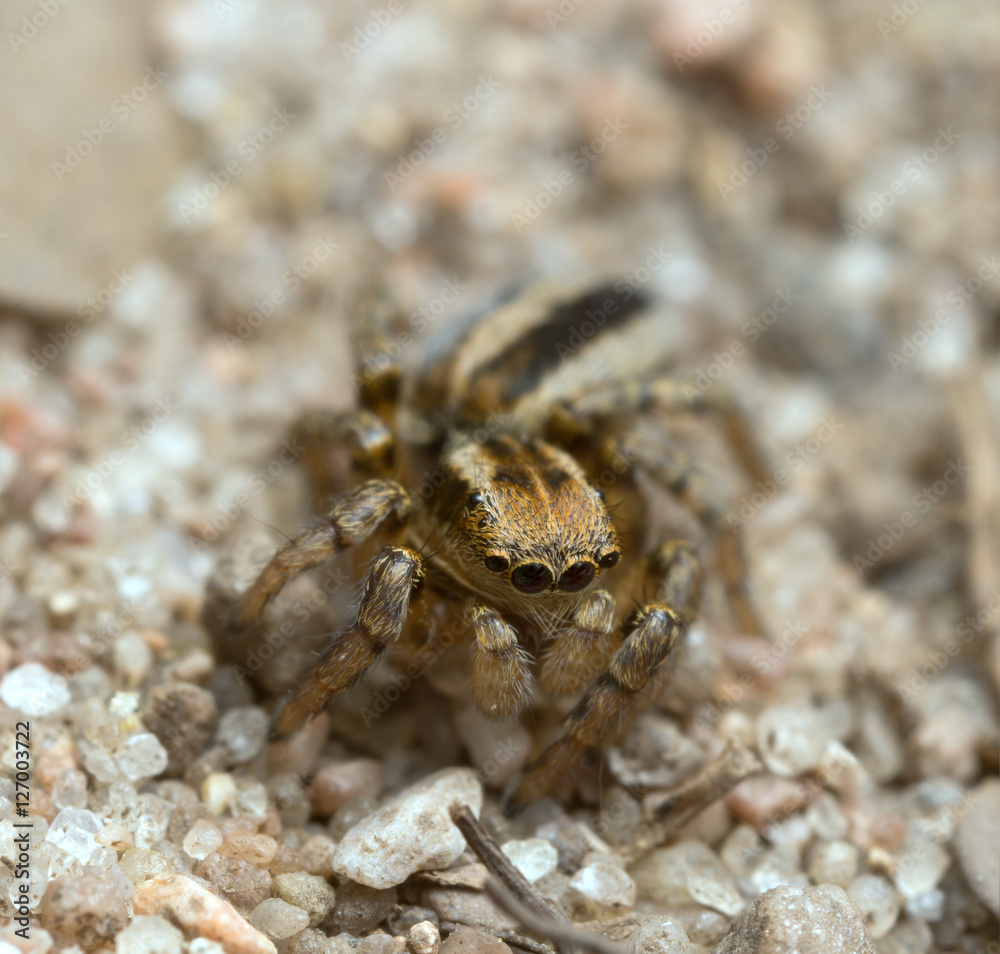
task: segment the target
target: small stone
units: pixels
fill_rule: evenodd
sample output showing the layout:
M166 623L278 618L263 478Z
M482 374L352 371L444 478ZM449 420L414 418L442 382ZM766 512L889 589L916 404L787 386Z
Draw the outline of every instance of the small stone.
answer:
M767 769L780 777L794 777L814 769L820 762L831 739L824 720L816 710L808 706L782 705L767 708L757 719L757 738L760 755Z
M842 888L831 885L822 885L810 888L780 886L766 892L745 908L735 920L729 932L715 949L712 954L864 954L877 954L865 931L863 917Z
M410 929L407 935L407 950L412 954L438 954L441 944L440 933L437 925L427 920L415 923Z
M39 663L25 663L6 674L0 682L0 698L9 707L18 710L28 716L40 717L57 713L70 702L71 697L67 681L63 676L54 673Z
M233 708L224 714L219 721L216 733L216 741L225 747L229 754L233 763L240 764L250 761L262 750L267 737L269 726L269 717L263 709L253 706Z
M103 824L96 814L86 809L74 808L63 808L50 823L45 840L71 855L85 865L98 847L96 836L103 830Z
M123 854L120 863L120 867L133 884L139 884L151 878L170 873L172 869L170 862L163 854L149 849L132 847Z
M932 950L934 937L929 926L922 920L910 919L899 924L888 934L877 942L876 946L879 954L928 954Z
M134 689L142 685L152 668L154 661L153 653L141 634L133 630L125 632L114 641L111 654L115 672L119 675L127 688Z
M275 940L283 940L309 927L309 915L302 909L289 904L279 898L272 898L263 901L252 911L248 919L255 928Z
M116 765L128 780L137 781L158 776L168 767L168 755L163 746L154 734L147 732L134 734L127 739L114 755Z
M860 853L855 846L845 841L834 841L830 842L819 842L811 849L808 873L815 884L833 884L846 889L857 873Z
M401 946L397 948L395 938L380 932L375 932L358 941L357 954L402 954L406 940L400 938Z
M180 775L202 752L210 741L217 719L217 708L213 694L197 685L185 682L168 682L148 690L140 711L143 723L163 744L168 754L167 774Z
M867 874L856 877L847 888L848 894L864 916L868 935L872 939L881 938L890 931L897 921L900 910L899 900L891 884L884 878L878 875Z
M128 920L128 914L120 886L110 873L88 871L81 875L61 875L49 883L44 896L41 919L42 926L53 934L89 950L111 943L117 933L123 929Z
M440 954L512 954L511 949L497 937L485 934L466 926L460 926L441 943Z
M233 810L234 814L238 813L246 816L258 823L263 822L269 811L269 799L266 786L260 782L242 782L238 787L237 793L233 801Z
M662 917L647 918L639 924L633 932L629 941L630 954L688 954L692 949L688 935L683 926L670 918Z
M306 911L309 916L309 927L316 927L324 920L335 905L336 897L334 889L324 878L301 871L275 875L272 884L272 893L288 903Z
M327 936L322 931L307 929L288 939L287 954L328 954L329 949Z
M330 919L338 932L345 932L357 936L373 929L384 920L393 910L397 902L397 893L395 888L384 890L374 889L362 884L347 882L336 888L336 900Z
M221 833L216 825L206 820L198 820L189 830L182 843L183 850L192 858L200 861L218 849L223 840Z
M196 938L189 943L189 954L226 954L226 949L221 944L216 941L203 938Z
M126 928L118 934L115 940L116 954L182 954L184 938L179 930L161 917L141 915L133 918Z
M958 822L953 841L963 872L970 886L980 900L996 915L1000 916L1000 853L996 850L1000 841L1000 784L995 780L988 780L969 793L968 800L972 806Z
M743 902L732 877L715 854L703 843L689 840L651 853L631 870L641 897L671 903L689 903L693 901L732 916L741 910Z
M60 773L52 787L51 795L53 803L59 810L66 807L85 809L87 805L87 778L85 773L75 768L67 768Z
M607 916L622 913L634 905L636 897L636 886L631 878L620 866L600 861L585 866L575 873L569 883L571 895L579 907L589 914L596 916Z
M893 883L903 898L909 901L922 896L935 889L951 865L952 861L951 855L940 845L918 834L910 834L894 852Z
M179 927L189 937L221 942L226 954L276 954L276 949L272 941L254 928L227 902L219 898L190 878L181 874L172 874L150 880L137 887L133 900L134 913L160 915Z
M329 764L320 769L308 791L308 797L312 805L313 815L325 819L359 796L377 798L382 792L384 785L382 763L372 759L359 759L351 761Z
M450 819L449 808L453 803L468 804L477 815L482 805L482 787L474 772L468 769L446 769L431 775L392 798L383 806L347 832L336 851L333 864L334 870L345 878L377 888L387 888L401 883L417 871L447 867L461 855L466 846L465 839Z
M232 776L227 773L211 773L205 779L201 787L202 799L209 811L215 815L221 815L232 803L235 799L237 792L235 781Z
M225 858L215 852L199 862L194 870L194 874L213 884L224 898L238 910L242 912L250 911L271 895L272 878L268 871L241 859Z
M502 850L521 872L529 882L534 883L555 869L558 862L558 853L555 847L550 841L540 838L533 838L524 840L511 840L502 845Z
M246 832L235 832L227 836L217 852L224 857L247 861L255 865L265 866L271 862L277 852L278 844L276 840L268 835Z
M303 844L299 850L305 870L312 874L328 879L333 873L333 857L338 844L327 835L319 834L311 837Z

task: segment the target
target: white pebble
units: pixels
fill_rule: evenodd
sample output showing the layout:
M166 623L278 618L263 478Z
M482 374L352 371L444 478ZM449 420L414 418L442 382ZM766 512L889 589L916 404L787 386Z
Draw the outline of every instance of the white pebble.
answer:
M233 802L237 793L235 781L229 773L210 773L203 782L201 788L202 800L210 812L215 815L221 815Z
M582 868L574 875L569 884L570 892L575 892L583 907L596 913L619 912L634 906L636 895L636 887L631 877L619 866L606 862L596 862Z
M545 838L532 838L524 840L512 840L505 843L501 848L529 882L533 883L553 871L558 863L558 852L554 845Z
M466 848L465 838L451 820L449 809L453 803L468 805L476 815L482 807L482 786L471 769L446 769L431 775L390 799L379 809L347 832L336 850L333 861L333 869L344 877L375 888L384 889L400 884L417 871L445 868L456 860Z
M182 843L183 850L192 858L202 860L217 849L222 843L223 839L220 831L213 823L207 820L198 820L189 830Z
M182 954L184 939L182 933L165 919L158 916L146 916L140 915L133 918L127 927L115 937L115 954Z
M166 769L168 762L168 754L156 736L151 733L138 733L128 738L115 755L115 762L128 780L137 781L158 775Z
M272 939L281 940L305 930L309 925L309 916L306 911L277 898L272 898L263 901L252 911L248 919L253 926Z
M41 717L56 713L69 703L71 698L66 679L38 663L26 663L9 672L0 683L0 697L6 705L29 716Z

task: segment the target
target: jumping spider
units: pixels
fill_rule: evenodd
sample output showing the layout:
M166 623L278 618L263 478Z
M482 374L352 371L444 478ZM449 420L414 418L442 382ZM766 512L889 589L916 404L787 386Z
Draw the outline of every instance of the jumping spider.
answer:
M421 366L404 374L392 359L394 311L376 295L361 309L355 333L359 409L307 415L297 427L310 450L304 460L317 486L331 490L324 449L346 445L351 451L350 477L364 481L338 497L320 522L280 548L227 615L229 632L245 632L288 581L361 542L380 539L386 544L371 559L352 623L334 636L321 660L276 716L271 738L282 739L304 726L335 694L352 686L391 644L424 650L440 638L444 621L459 613L472 648L471 689L478 704L489 717L512 717L530 707L537 687L557 697L583 692L560 736L529 765L507 797L508 810L519 809L545 793L589 751L618 737L667 677L667 655L700 609L701 571L695 548L685 540L667 540L641 555L647 518L634 471L641 470L679 497L719 539L720 562L732 604L744 629L757 628L743 586L739 539L723 523L721 510L676 445L641 441L631 427L640 411L716 414L742 463L760 474L742 418L725 400L663 377L657 322L640 294L628 286L590 288L550 283L514 291L430 336ZM620 619L615 598L635 592L652 594Z

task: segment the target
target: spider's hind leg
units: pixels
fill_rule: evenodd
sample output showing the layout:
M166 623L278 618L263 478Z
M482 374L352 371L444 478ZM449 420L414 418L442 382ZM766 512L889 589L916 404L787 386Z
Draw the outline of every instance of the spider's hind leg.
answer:
M700 567L693 546L683 541L673 541L658 549L647 563L647 579L660 575L656 601L645 602L635 610L626 622L623 641L612 657L607 670L567 716L563 735L529 766L506 802L505 808L508 813L516 812L544 794L589 751L614 740L627 727L668 675L663 665L672 648L698 610L700 594Z

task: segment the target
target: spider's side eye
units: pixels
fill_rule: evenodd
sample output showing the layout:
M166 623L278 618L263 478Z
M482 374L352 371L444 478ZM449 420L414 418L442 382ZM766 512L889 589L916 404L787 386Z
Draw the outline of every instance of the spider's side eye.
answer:
M595 488L596 494L602 503L606 502L606 496L603 490L599 488Z
M511 582L519 590L526 593L536 593L546 588L553 581L552 573L547 567L541 564L530 563L519 566L511 573Z
M477 490L469 494L466 500L466 507L471 510L483 503L483 497L481 492Z
M616 565L620 558L620 553L617 551L612 551L598 557L597 560L598 564L603 568L610 568Z
M559 588L565 591L575 591L584 588L593 580L595 573L595 568L593 564L588 562L578 562L569 567L561 576L559 580Z
M487 569L493 572L501 572L506 570L509 566L509 560L505 557L501 555L490 555L485 558L484 563Z

